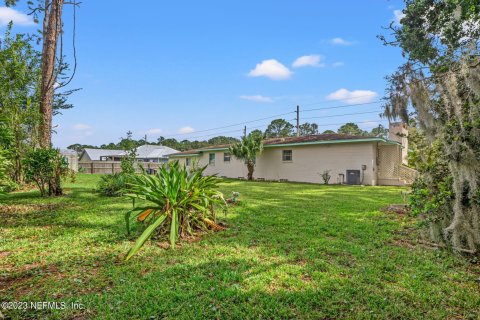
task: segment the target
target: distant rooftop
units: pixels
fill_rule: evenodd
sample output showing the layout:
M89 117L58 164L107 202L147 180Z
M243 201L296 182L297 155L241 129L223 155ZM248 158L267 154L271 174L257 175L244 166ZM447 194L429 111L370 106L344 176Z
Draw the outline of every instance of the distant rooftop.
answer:
M178 152L179 151L166 146L152 145L143 145L137 148L137 158L162 158L174 153Z
M171 154L179 152L176 150L166 146L152 145L142 145L137 148L137 153L136 158L147 159L153 158L154 159L160 158L164 158ZM83 150L89 157L92 161L98 161L102 158L109 157L121 157L126 155L126 151L122 150L99 149L87 148Z
M107 157L114 157L124 156L126 151L122 150L98 149L86 148L85 148L83 152L84 152L88 155L90 159L94 161L98 161L102 159L100 158Z

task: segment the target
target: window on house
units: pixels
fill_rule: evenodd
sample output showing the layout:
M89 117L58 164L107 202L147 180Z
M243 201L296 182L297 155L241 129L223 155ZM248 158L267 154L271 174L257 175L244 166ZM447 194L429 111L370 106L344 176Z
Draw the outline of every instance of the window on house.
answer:
M292 151L293 150L283 150L282 153L282 161L291 161L293 160Z
M210 153L209 156L209 165L215 165L215 153Z
M186 166L190 166L191 164L191 158L188 158L187 156L186 161Z
M224 153L224 162L228 162L229 163L231 159L231 154L229 153Z

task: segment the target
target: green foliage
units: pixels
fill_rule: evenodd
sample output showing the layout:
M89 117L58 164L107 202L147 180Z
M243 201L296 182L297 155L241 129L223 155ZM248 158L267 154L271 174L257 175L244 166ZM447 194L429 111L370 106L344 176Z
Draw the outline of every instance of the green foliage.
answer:
M262 153L263 149L263 142L261 137L255 134L251 134L246 137L242 138L241 142L237 143L233 145L229 148L230 153L238 159L243 160L247 163L248 175L248 180L253 180L253 175L256 156Z
M339 128L337 132L340 134L353 135L360 136L365 135L368 133L362 130L361 130L357 124L350 122L343 125Z
M5 121L1 131L8 131L10 138L8 145L2 144L8 151L5 155L11 163L9 174L13 180L19 183L23 183L23 177L22 160L25 156L27 152L36 142L36 135L39 118L38 89L38 84L40 73L40 54L35 50L31 44L32 38L19 34L12 36L12 24L8 25L4 38L0 43L0 115Z
M314 135L319 133L318 130L318 125L315 123L311 123L308 122L304 123L299 126L299 131L301 136L308 135Z
M97 191L104 196L112 197L116 197L121 196L124 194L129 180L128 176L122 173L116 173L112 174L103 175L97 186Z
M284 119L275 119L270 123L265 131L265 137L268 138L287 137L293 135L293 132L294 126L290 123Z
M412 208L414 213L421 214L429 227L432 240L444 243L458 251L466 253L480 253L480 208L478 201L480 174L478 170L480 163L480 85L480 56L479 52L480 24L480 3L476 0L459 1L455 0L407 0L400 26L390 25L395 41L388 41L382 37L385 43L401 47L407 60L395 73L388 78L390 83L387 92L389 101L385 107L385 114L389 119L401 118L404 122L411 121L411 105L416 126L409 138L412 140L412 151L409 155L409 162L419 170L422 176L413 186Z
M49 195L49 196L62 194L62 190L60 184L60 180L69 176L70 172L67 160L60 153L58 149L36 149L29 152L23 162L25 170L25 176L28 182L33 182L38 186L41 196Z
M216 205L225 206L225 201L222 194L217 189L220 180L214 176L201 176L205 168L194 172L189 172L185 167L181 167L178 162L174 162L159 168L157 175L142 174L133 176L128 188L128 195L133 199L146 200L141 205L128 212L125 217L128 231L130 233L130 220L132 215L140 222L145 224L146 228L126 256L126 260L130 259L143 245L155 233L169 237L171 247L175 249L175 244L180 237L192 235L198 231L204 231L221 228L216 223L216 216L215 209Z
M134 165L136 157L136 149L132 149L134 150L130 150L126 151L126 155L121 158L121 169L123 174L130 175L135 174L135 169Z
M251 136L255 137L257 139L263 139L264 137L264 132L263 134L262 130L256 129L252 131L248 134ZM239 142L238 140L235 142Z
M121 138L120 143L113 143L103 144L99 146L100 147L86 144L72 144L66 148L69 149L74 150L78 152L82 152L86 148L90 148L115 149L132 148L132 147L136 148L147 143L149 144L166 146L177 150L182 151L216 145L223 144L229 144L234 143L239 141L238 139L231 137L222 136L218 136L205 141L199 141L197 140L193 141L185 140L179 141L173 138L169 138L159 137L156 142L145 141L144 139L136 140L130 137L128 142L125 140L128 138ZM263 134L259 129L261 134Z
M8 167L10 164L6 156L4 155L6 154L5 150L0 149L0 194L4 194L6 192L10 191L11 182L7 174Z
M379 125L371 130L370 135L377 137L384 138L382 139L387 139L388 137L389 130L382 125L380 123Z
M128 130L126 138L122 138L119 146L123 151L124 149L126 154L121 159L121 169L123 174L127 175L131 175L135 174L135 169L134 165L136 158L136 145L132 138L132 132Z

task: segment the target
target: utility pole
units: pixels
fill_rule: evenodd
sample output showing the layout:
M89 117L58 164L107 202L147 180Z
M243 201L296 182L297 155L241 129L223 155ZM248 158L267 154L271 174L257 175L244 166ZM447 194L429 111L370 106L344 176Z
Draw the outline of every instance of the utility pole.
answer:
M300 136L300 130L299 132L300 122L300 118L299 120L300 114L300 109L298 105L297 104L296 111L296 129L297 137Z
M246 132L247 128L245 124L244 129L244 134L243 135L245 139L246 137Z
M147 142L147 135L145 133L145 145L149 144Z

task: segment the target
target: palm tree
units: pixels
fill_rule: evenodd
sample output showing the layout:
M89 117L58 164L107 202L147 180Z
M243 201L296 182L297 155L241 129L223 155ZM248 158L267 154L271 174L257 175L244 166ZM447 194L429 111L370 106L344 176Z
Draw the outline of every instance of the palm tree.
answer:
M253 180L253 176L255 161L256 156L263 151L263 145L262 138L257 135L251 135L242 138L241 142L236 143L230 147L230 153L234 155L238 159L246 161L248 172L248 180Z

